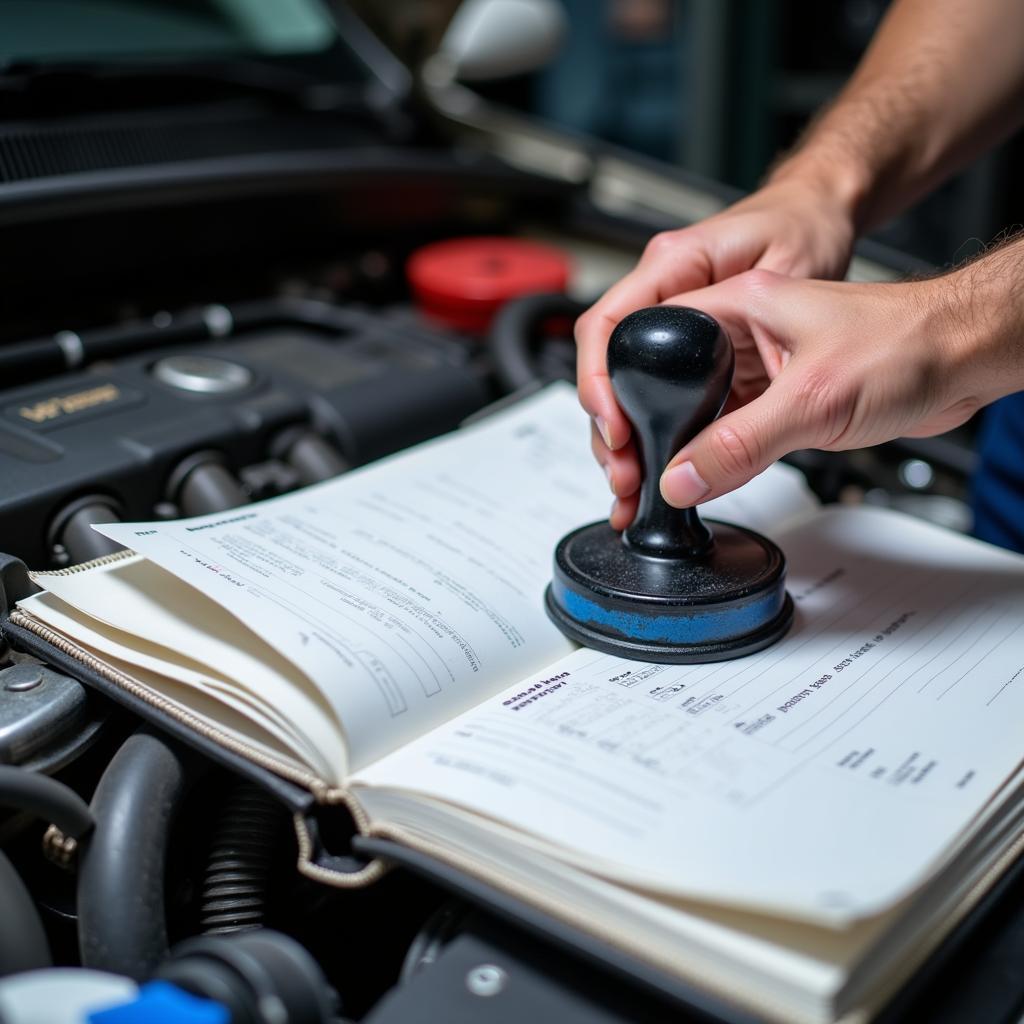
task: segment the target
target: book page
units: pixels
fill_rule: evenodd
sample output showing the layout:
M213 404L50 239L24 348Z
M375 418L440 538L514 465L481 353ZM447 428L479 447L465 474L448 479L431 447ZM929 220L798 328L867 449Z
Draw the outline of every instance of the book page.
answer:
M130 665L133 676L164 697L169 692L168 679L207 695L206 708L214 698L237 714L247 714L253 723L275 736L322 779L339 782L347 770L347 747L341 727L321 694L295 667L218 605L137 555L112 560L86 572L32 574L47 590L19 602L19 610L80 645L109 664ZM116 618L119 627L109 625Z
M574 648L547 619L542 602L555 544L567 530L607 515L612 495L589 450L588 421L569 386L556 386L474 426L340 478L261 504L189 520L143 524L105 524L96 528L202 591L283 653L321 689L346 729L352 765L358 768ZM718 502L718 512L764 528L815 506L798 473L786 467L775 467L735 496Z
M795 628L782 642L751 657L714 664L683 666L650 665L580 650L359 773L358 783L427 793L514 826L556 855L640 888L841 924L887 909L917 886L1023 761L1020 726L1024 711L1024 559L909 518L884 511L829 509L779 538L790 564L788 585L797 609ZM372 814L374 791L359 791Z

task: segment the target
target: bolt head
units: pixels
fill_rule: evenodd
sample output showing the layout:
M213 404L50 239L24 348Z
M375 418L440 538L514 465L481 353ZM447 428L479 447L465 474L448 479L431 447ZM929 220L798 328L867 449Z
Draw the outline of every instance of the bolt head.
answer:
M41 667L33 664L23 663L4 670L0 675L0 680L4 689L11 692L24 692L34 689L42 683L43 675Z
M506 987L508 980L507 972L495 964L483 964L471 969L466 976L466 987L474 995L485 998L497 995Z

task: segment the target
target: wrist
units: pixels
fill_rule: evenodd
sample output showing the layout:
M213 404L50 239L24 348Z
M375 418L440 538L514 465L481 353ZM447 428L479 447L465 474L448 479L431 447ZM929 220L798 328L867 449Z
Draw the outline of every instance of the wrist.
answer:
M830 146L823 140L819 142L810 141L777 164L769 173L765 181L765 187L786 186L802 189L817 202L827 206L848 225L853 236L859 235L865 227L872 182L870 174L858 161L842 151L832 151Z

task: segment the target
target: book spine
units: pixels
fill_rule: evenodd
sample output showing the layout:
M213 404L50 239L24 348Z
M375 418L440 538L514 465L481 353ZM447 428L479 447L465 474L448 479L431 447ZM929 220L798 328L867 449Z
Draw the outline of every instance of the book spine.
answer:
M76 564L60 569L52 570L30 571L29 576L34 580L38 578L71 576L85 571L89 571L122 561L130 558L137 557L135 552L129 549L123 549L86 562Z

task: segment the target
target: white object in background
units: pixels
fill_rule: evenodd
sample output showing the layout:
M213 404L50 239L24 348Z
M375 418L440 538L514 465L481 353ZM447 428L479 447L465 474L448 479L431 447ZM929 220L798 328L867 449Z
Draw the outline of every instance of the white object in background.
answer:
M534 71L544 66L557 52L567 28L565 13L557 0L467 0L458 9L442 40L438 56L449 66L452 77L466 81L493 80Z
M135 982L125 977L98 971L76 968L52 968L25 972L0 979L0 1019L5 1024L81 1024L90 1013L129 1002L137 996L138 988Z

